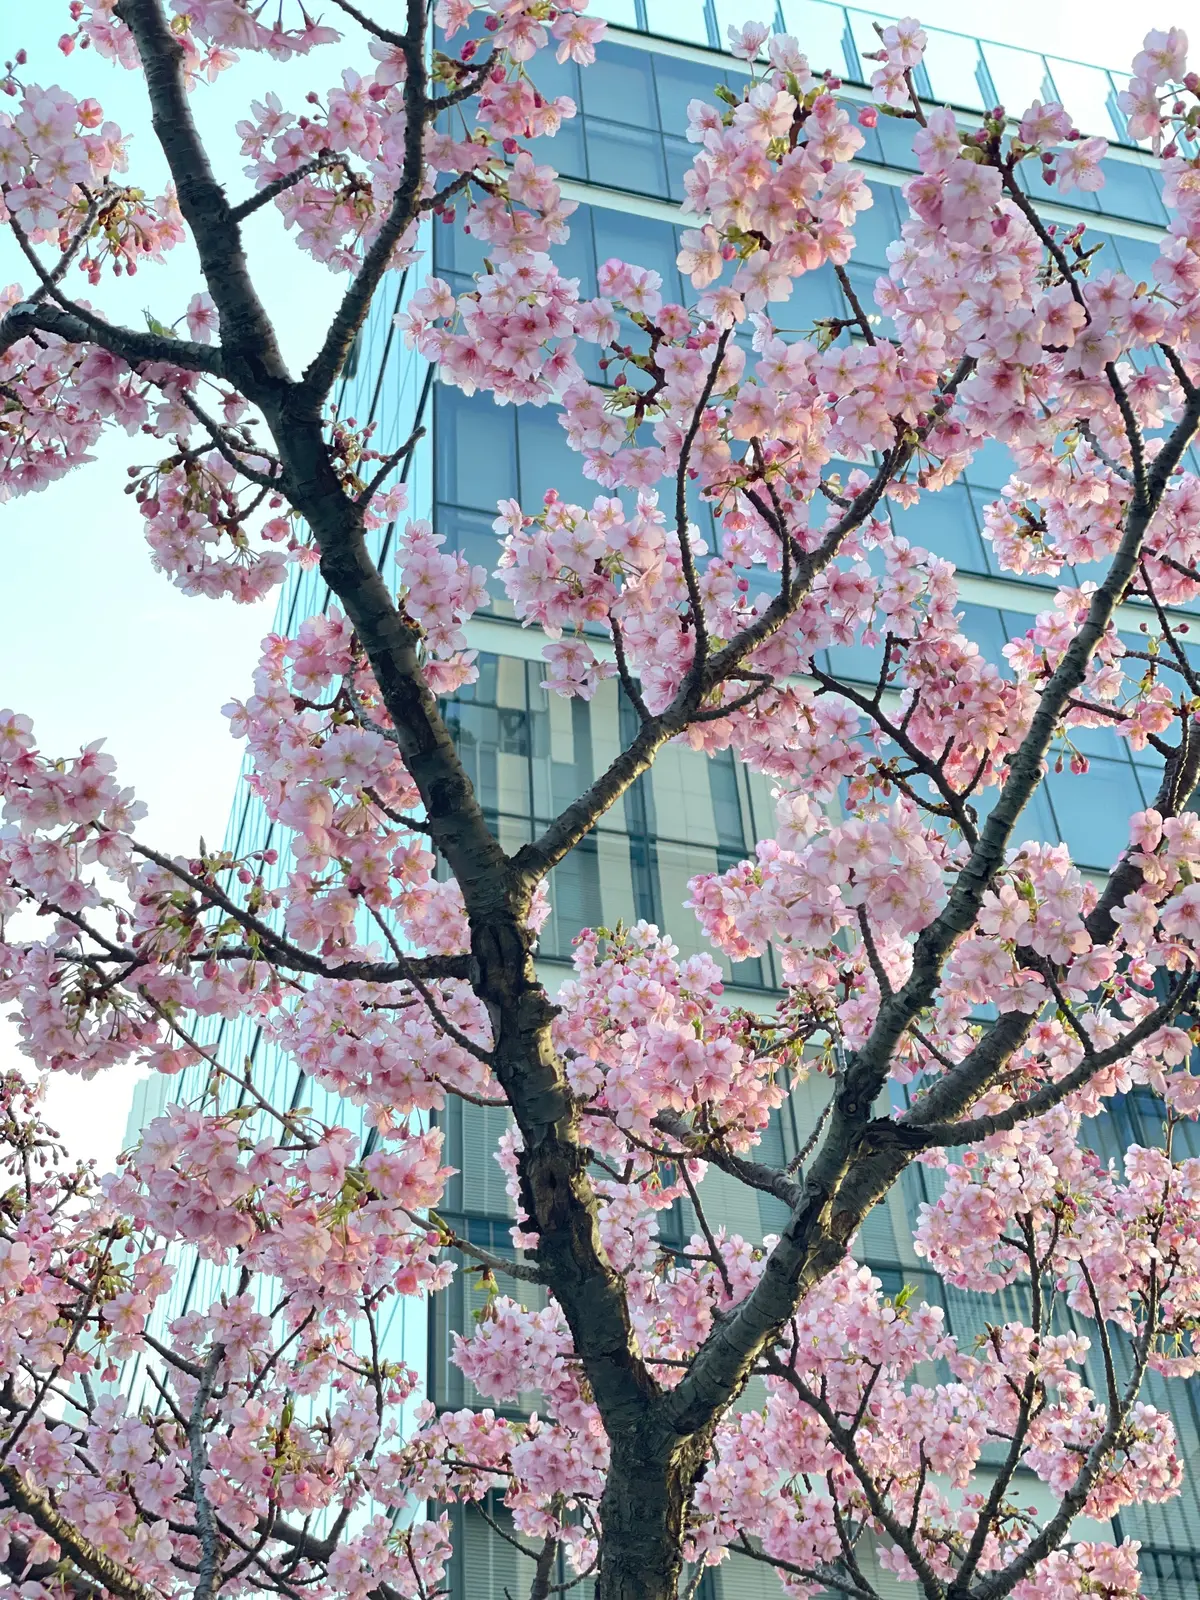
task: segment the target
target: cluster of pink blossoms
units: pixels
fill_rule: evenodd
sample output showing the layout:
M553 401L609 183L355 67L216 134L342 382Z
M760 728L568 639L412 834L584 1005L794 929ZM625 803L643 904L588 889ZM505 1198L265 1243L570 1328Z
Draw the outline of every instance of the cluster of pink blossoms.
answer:
M417 214L384 246L389 266L415 262L422 210L450 218L459 191L490 266L466 295L430 276L400 319L409 343L450 383L512 403L553 403L596 497L498 506L499 577L520 620L545 630L548 686L581 698L618 673L645 726L667 713L730 640L751 642L682 732L699 751L733 751L776 785L776 830L746 862L691 883L691 906L715 949L735 962L776 950L786 993L770 1018L731 1010L713 956L687 958L655 927L584 930L548 1030L594 1170L595 1227L647 1368L664 1394L768 1273L775 1247L705 1223L697 1196L711 1161L747 1174L790 1083L865 1049L957 893L993 805L1003 806L1049 687L1070 663L1100 588L1065 588L995 663L963 634L953 567L897 534L888 514L956 484L985 440L1010 448L1014 473L985 518L996 558L1017 574L1121 557L1156 461L1170 466L1119 599L1146 604L1146 651L1129 651L1110 610L1049 739L1082 771L1071 731L1102 726L1186 771L1200 690L1169 612L1200 597L1199 483L1169 446L1200 385L1200 166L1184 136L1200 122L1200 90L1179 32L1149 35L1124 102L1132 133L1159 146L1171 221L1148 283L1137 283L1041 222L1016 173L1032 157L1060 196L1101 187L1106 149L1052 102L967 129L911 92L926 38L913 18L883 29L875 98L915 124L907 219L867 307L845 272L871 191L853 161L864 138L797 40L752 23L730 35L751 70L741 93L689 107L688 229L677 263L699 293L692 310L665 298L659 273L608 260L589 298L552 261L573 206L522 142L552 132L575 107L536 92L525 66L542 47L586 64L603 24L522 0L488 6L441 0L440 92L473 103L469 132L431 116L418 144ZM521 1258L490 1258L436 1217L450 1171L430 1119L450 1097L503 1106L462 887L440 875L421 798L361 639L334 604L265 644L251 696L227 708L283 851L164 856L133 832L142 814L98 744L65 761L38 752L27 717L0 712L0 991L38 1068L87 1074L135 1062L204 1089L150 1122L119 1173L101 1182L55 1162L30 1092L11 1076L0 1087L1 1156L18 1182L0 1215L0 1357L23 1417L5 1439L18 1479L50 1494L96 1550L158 1594L194 1589L212 1517L236 1568L221 1593L257 1594L259 1555L320 1600L436 1593L449 1551L446 1518L397 1529L380 1510L502 1494L522 1538L559 1540L578 1574L596 1561L609 1440L562 1310L495 1293L453 1359L491 1409L420 1413L417 1434L400 1427L416 1377L378 1351L378 1328L400 1299L444 1288L453 1270L537 1272L521 1134L500 1141ZM1079 1122L1137 1083L1159 1092L1172 1122L1200 1113L1187 1016L1200 963L1200 825L1167 780L1159 803L1138 813L1111 893L1087 878L1064 847L1015 836L950 940L933 994L886 1063L917 1103L980 1047L984 1007L1019 1038L958 1159L925 1151L943 1186L920 1220L917 1249L956 1290L1021 1289L1030 1310L968 1349L933 1306L896 1296L849 1257L814 1286L754 1371L766 1391L721 1418L687 1518L686 1559L714 1564L751 1541L797 1598L817 1594L855 1529L901 1579L949 1583L967 1548L984 1574L1039 1548L1018 1508L988 1506L973 1477L996 1434L1064 1502L1091 1462L1083 1506L1096 1519L1176 1493L1183 1473L1169 1416L1085 1381L1084 1361L1123 1337L1141 1366L1190 1377L1200 1316L1200 1167L1163 1149L1130 1148L1119 1173L1081 1148ZM41 488L115 425L169 442L171 454L133 484L155 562L188 592L256 599L311 553L261 424L215 364L222 319L198 292L149 360L89 343L86 319L5 345L2 491ZM352 273L382 236L408 162L406 50L381 39L300 115L267 94L238 127L255 197L272 197L301 250ZM11 80L21 110L0 118L3 215L28 241L125 274L184 237L171 194L152 206L116 184L124 143L98 105ZM465 630L489 579L415 519L397 537L398 597L426 688L445 696L475 676ZM334 38L306 15L272 22L235 0L178 3L174 28L193 87L250 50L286 58ZM278 1107L206 1045L205 1019L251 1021L318 1089L364 1110L372 1144L304 1109ZM1136 1594L1136 1546L1097 1541L1030 1557L1016 1600ZM334 420L328 458L368 532L406 511L365 436ZM787 338L774 317L814 270L840 275L848 313ZM230 1292L176 1316L171 1285L181 1245L226 1273ZM132 67L138 52L112 4L78 5L74 39ZM95 1389L136 1356L148 1363L165 1405L146 1413ZM32 1513L15 1511L1 1533L31 1572L61 1552ZM1053 1283L1095 1336L1051 1332L1045 1284ZM663 1212L690 1203L698 1230L681 1251L663 1242ZM875 685L838 676L838 650L875 650ZM688 491L714 516L712 550L687 515ZM540 881L524 921L534 936L550 910ZM43 1403L54 1385L75 1384L63 1417ZM585 376L579 343L597 347L602 382Z
M30 1173L19 1215L0 1237L0 1355L16 1403L28 1403L43 1372L59 1373L76 1397L55 1413L33 1416L7 1435L6 1471L54 1496L60 1514L94 1550L156 1592L173 1593L180 1563L202 1560L200 1531L180 1532L201 1450L204 1504L232 1540L256 1541L264 1528L303 1526L326 1510L356 1522L331 1559L306 1557L297 1572L361 1600L382 1576L405 1600L416 1600L441 1579L450 1551L445 1518L398 1533L370 1503L376 1474L397 1460L394 1415L415 1386L415 1375L396 1361L374 1370L375 1395L355 1344L391 1297L443 1279L448 1269L432 1262L437 1236L405 1225L405 1207L425 1204L442 1182L435 1137L427 1136L424 1159L401 1167L383 1150L356 1166L342 1131L313 1140L296 1120L290 1150L266 1137L250 1147L243 1119L176 1112L151 1124L126 1173L97 1183L93 1173L61 1163L29 1087L11 1072L0 1083L3 1166ZM262 1280L244 1270L240 1289L167 1319L176 1267L169 1259L170 1241L191 1234L222 1252L210 1220L231 1241L240 1215L242 1252L261 1250ZM38 1571L67 1553L28 1514L7 1508L2 1551ZM146 1324L157 1315L156 1385L170 1403L157 1418L111 1386L123 1362L150 1358ZM247 1290L258 1281L276 1285L266 1299ZM40 1595L54 1592L33 1577L28 1588Z
M19 100L20 110L0 113L0 199L5 220L17 226L30 245L52 243L65 250L78 230L84 235L76 266L95 287L106 265L117 275L135 273L142 264L162 262L163 254L183 239L184 231L175 196L170 189L153 202L119 179L128 169L128 154L121 128L106 116L95 98L78 99L58 86L23 85L0 79L0 86Z

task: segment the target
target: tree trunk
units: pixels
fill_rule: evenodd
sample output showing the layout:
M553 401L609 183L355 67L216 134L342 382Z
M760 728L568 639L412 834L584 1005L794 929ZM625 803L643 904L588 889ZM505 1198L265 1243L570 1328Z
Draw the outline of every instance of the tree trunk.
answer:
M685 1523L695 1484L703 1469L709 1431L687 1439L673 1439L660 1433L657 1441L650 1441L642 1429L611 1442L611 1460L599 1513L603 1530L594 1600L676 1600L683 1567L682 1547Z

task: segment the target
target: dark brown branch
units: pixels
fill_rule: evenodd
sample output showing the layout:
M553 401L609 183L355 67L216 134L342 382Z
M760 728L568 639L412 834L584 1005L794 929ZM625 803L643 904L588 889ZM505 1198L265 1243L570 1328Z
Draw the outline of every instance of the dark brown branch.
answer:
M723 1148L717 1137L696 1132L676 1113L664 1111L656 1114L654 1126L672 1137L682 1147L681 1154L704 1160L755 1189L773 1196L791 1208L796 1204L801 1192L800 1187L779 1169L747 1159Z
M172 174L182 213L192 232L205 281L218 313L224 374L257 401L265 387L276 389L290 382L273 327L250 276L237 220L213 169L195 123L185 77L183 47L170 28L158 0L116 0L115 13L131 30L145 76L154 131Z
M188 885L262 941L261 958L272 964L320 976L349 981L388 983L411 979L415 973L422 981L454 978L471 980L473 963L469 956L446 956L404 957L404 962L380 963L357 961L330 964L293 945L260 919L242 908L214 884L197 877L177 862L144 845L134 843L133 850Z
M873 347L876 343L876 338L844 266L835 264L835 271L840 286L853 312L853 319L861 331L867 344Z
M1159 341L1158 347L1166 357L1171 368L1184 393L1185 397L1189 399L1194 397L1197 391L1197 387L1195 383L1189 376L1180 358L1174 348L1164 342Z
M185 390L179 395L184 404L205 428L215 449L241 475L265 490L284 493L285 487L281 473L271 476L250 465L244 458L242 452L268 460L272 459L262 450L251 443L240 445L231 441L228 429L222 426L200 403L193 394Z
M1153 1341L1154 1328L1157 1322L1158 1297L1152 1265L1146 1330L1136 1349L1131 1375L1115 1415L1110 1413L1103 1431L1088 1453L1072 1486L1062 1498L1055 1513L1012 1561L998 1572L988 1574L974 1590L973 1600L1001 1600L1049 1554L1056 1549L1085 1505L1100 1472L1123 1432L1128 1415L1140 1391Z
M163 363L220 377L226 376L221 350L180 339L117 327L81 311L67 311L60 306L26 300L15 304L0 321L0 354L24 338L40 333L51 335L73 345L95 344L117 356L135 370L144 365Z
M188 1435L191 1469L191 1488L201 1552L198 1580L195 1591L195 1600L210 1600L219 1586L217 1569L219 1554L217 1532L204 1480L208 1467L208 1456L205 1438L205 1413L215 1386L217 1372L225 1356L225 1346L218 1341L213 1346L205 1363L194 1399L188 1425Z
M407 32L401 36L379 28L345 0L337 0L339 6L377 36L403 51L406 64L403 95L406 118L402 175L388 214L342 300L320 350L303 374L302 386L307 402L319 406L325 399L368 312L372 300L399 241L418 214L420 195L425 175L423 143L427 97L427 72L424 53L425 7L421 0L407 0Z
M413 29L413 19L411 7L409 11L409 34L401 35L382 26L369 17L349 0L333 0L338 8L354 19L368 32L376 38L406 52L411 48L413 41L417 36Z
M290 172L274 180L231 209L230 215L233 221L239 224L282 194L294 187L308 177L323 170L342 164L344 158L327 150L322 150L313 158L300 164Z
M681 563L688 595L694 640L694 656L684 682L693 690L701 684L708 653L708 637L707 626L688 529L688 518L686 502L687 472L692 450L708 403L712 395L732 332L731 326L720 333L702 391L693 409L689 425L681 445L676 474L676 532L679 543Z
M412 452L416 445L425 435L427 430L424 426L418 426L412 433L402 446L387 456L357 498L356 504L360 507L367 507L378 489L391 471Z
M473 1041L448 1019L439 1003L412 964L385 920L373 905L369 907L372 917L380 928L405 976L417 990L437 1028L457 1046L490 1068L493 1063L493 1054Z
M1071 1072L996 1113L962 1122L928 1121L937 1088L903 1117L898 1125L917 1147L970 1145L999 1132L1007 1131L1048 1111L1085 1086L1102 1070L1124 1059L1134 1047L1170 1021L1200 991L1200 981L1193 975L1177 985L1171 997L1102 1051L1085 1051L1082 1061ZM962 1093L962 1083L955 1085L956 1096Z
M103 1590L124 1600L162 1600L156 1591L136 1578L119 1563L85 1539L72 1522L63 1516L44 1492L32 1487L15 1467L6 1464L0 1467L0 1482L13 1506L33 1521L39 1529L53 1539L83 1573L96 1580Z

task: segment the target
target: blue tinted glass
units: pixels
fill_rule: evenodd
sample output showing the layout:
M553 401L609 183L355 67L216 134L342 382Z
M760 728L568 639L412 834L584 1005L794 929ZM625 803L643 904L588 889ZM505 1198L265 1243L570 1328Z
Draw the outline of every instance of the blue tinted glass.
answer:
M584 119L576 117L562 123L558 132L552 137L545 137L530 141L529 148L537 163L549 165L564 176L585 179L587 175L585 148L585 130Z
M1146 241L1120 237L1113 241L1122 269L1136 282L1145 282L1154 286L1153 265L1159 254L1159 245Z
M1044 196L1045 191L1040 181L1043 166L1038 156L1030 156L1016 164L1014 171L1018 184L1025 192Z
M841 317L844 313L843 299L832 266L825 264L813 272L807 273L795 281L791 300L771 310L781 328L804 332L810 330L816 321L832 317Z
M877 129L859 128L858 130L865 142L860 149L856 159L866 162L884 164L884 156L883 149ZM852 123L856 124L857 114L861 108L858 102L851 101L839 101L839 105L846 111Z
M1085 756L1111 760L1126 761L1125 744L1110 725L1095 728L1073 727L1069 730L1070 742Z
M891 317L881 312L876 305L876 285L883 274L878 266L852 261L845 269L859 308L865 316L872 332L879 336L890 339L895 338L895 326ZM847 301L844 315L852 315L852 309Z
M1092 249L1098 244L1103 247L1092 257L1089 269L1090 275L1094 277L1104 271L1119 271L1121 266L1119 252L1114 239L1111 235L1089 229L1082 243L1085 249Z
M528 71L530 79L545 98L552 99L565 96L573 100L578 108L580 100L580 74L578 66L570 61L558 63L554 49L546 49L538 52L529 65Z
M952 485L936 493L924 494L916 506L907 510L892 506L892 523L898 535L967 571L979 572L984 570L982 550L967 490L959 485Z
M645 0L647 26L649 33L708 46L712 44L707 17L707 8L697 0Z
M1060 835L1045 787L1039 786L1017 820L1012 837L1014 845L1024 842L1059 843ZM971 803L976 807L980 824L984 822L998 799L999 789L995 784L972 795Z
M437 498L494 513L497 500L517 495L514 407L498 407L488 395L465 396L461 391L439 385L436 391L435 425L434 429L437 461Z
M552 873L549 885L551 916L539 937L539 954L567 960L571 957L573 941L582 927L603 926L604 915L599 854L596 838L590 837L582 840Z
M970 497L978 529L985 571L991 575L1012 578L1012 574L1002 567L996 555L994 544L984 534L985 524L985 507L996 499L998 491L993 489L970 489Z
M1111 158L1102 162L1105 184L1098 197L1101 208L1106 214L1135 219L1158 225L1166 224L1167 216L1157 186L1149 169L1131 162Z
M582 472L583 456L571 449L559 420L562 413L556 405L539 408L525 406L518 409L520 496L523 507L530 513L536 512L548 488L555 488L564 500L589 506L600 490L596 482L585 479Z
M1089 582L1100 583L1108 571L1110 562L1108 557L1102 557L1094 561L1074 564L1071 568L1064 568L1060 581L1071 581L1077 586Z
M871 647L856 644L848 646L834 646L825 653L828 664L827 670L835 677L850 684L876 684L882 667L883 657L882 644Z
M581 76L583 106L587 113L611 119L620 119L627 125L642 128L654 127L658 123L652 58L647 52L604 42L596 49L596 61Z
M910 120L881 116L877 126L877 130L883 162L889 166L915 171L917 163L912 150L913 137L916 130L915 126Z
M1087 774L1073 774L1066 768L1061 774L1051 770L1046 780L1060 832L1077 863L1097 867L1109 866L1117 858L1128 842L1128 817L1141 807L1141 795L1131 766L1124 762L1094 760Z
M668 192L661 138L657 132L589 117L586 122L588 167L590 180L601 185L653 195L664 195Z
M1024 633L1024 625L1011 629L1009 619L993 608L964 603L958 608L962 615L962 633L978 645L984 659L996 667L1006 677L1012 677L1011 670L1002 652L1014 632Z
M451 553L460 553L473 564L483 566L489 576L489 587L502 594L502 588L490 577L497 565L500 547L499 540L492 527L493 518L486 513L472 512L455 507L443 505L437 508L435 530L446 537L445 550Z
M1019 115L1036 99L1047 100L1053 98L1046 74L1046 63L1042 57L1027 49L981 41L981 53L987 69L987 74L999 102L1004 104L1010 113Z
M873 183L869 185L874 203L864 211L859 212L854 225L855 241L854 261L861 265L870 265L884 272L887 266L886 248L899 238L899 226L892 189L888 184Z
M552 247L552 258L562 277L579 281L581 296L588 297L595 293L595 267L591 241L590 208L582 206L571 216L569 237L562 243Z
M470 276L483 270L484 261L487 255L487 247L484 242L475 238L461 224L451 227L441 226L434 229L434 264L437 272L456 272Z
M976 447L973 458L966 470L967 481L974 487L999 491L1007 481L1013 469L1012 459L1008 447L997 440L987 440Z
M847 67L844 41L848 31L845 12L840 6L828 4L823 0L782 0L781 12L785 30L796 38L807 56L813 71L819 75L828 69L842 77Z
M671 198L680 202L686 197L685 175L692 165L698 147L681 138L665 135L663 141L664 145L667 171L668 193Z
M700 99L707 103L715 103L714 87L725 84L725 75L716 68L663 56L655 56L653 62L661 127L665 132L682 135L687 127L687 106L692 99Z
M679 275L675 263L678 247L674 230L671 224L654 219L595 207L592 214L597 264L615 257L632 264L656 270L662 276L664 299L678 302L680 295Z

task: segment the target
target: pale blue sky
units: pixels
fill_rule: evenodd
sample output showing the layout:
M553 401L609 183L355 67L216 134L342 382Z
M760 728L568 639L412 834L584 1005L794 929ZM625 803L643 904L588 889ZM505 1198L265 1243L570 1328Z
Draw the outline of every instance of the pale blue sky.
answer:
M142 832L161 849L190 850L201 832L211 841L221 838L236 780L239 752L219 711L224 702L247 692L259 641L270 625L274 600L251 607L184 597L151 569L133 502L123 494L126 465L153 460L155 440L117 434L100 446L97 460L39 494L4 505L0 528L5 594L9 603L0 637L0 703L32 714L43 749L65 754L101 736L151 812ZM1184 21L1192 0L1160 14L1107 0L1084 7L1059 0L1009 0L1005 6L930 0L913 8L927 24L976 32L996 40L1119 67L1128 62L1146 27ZM133 133L130 178L154 193L166 177L150 131L139 78L81 52L64 59L55 42L68 23L65 2L18 6L8 0L2 35L5 55L24 45L30 55L25 79L99 97L109 115ZM302 367L336 301L337 280L289 246L268 208L247 225L248 246L290 362ZM315 59L280 66L258 59L197 92L194 100L218 172L234 195L245 191L234 125L250 101L272 88L295 107L309 88L326 89L344 64L335 51L321 51ZM74 1148L108 1161L117 1149L129 1100L129 1079L109 1074L89 1085L59 1079L53 1090L54 1116ZM108 314L141 326L144 307L166 322L180 315L198 284L193 253L186 247L173 252L167 266L119 283L108 280L94 298ZM0 283L28 281L28 269L6 237L0 239ZM11 1058L11 1042L0 1033L0 1061ZM747 19L762 10L747 0Z

